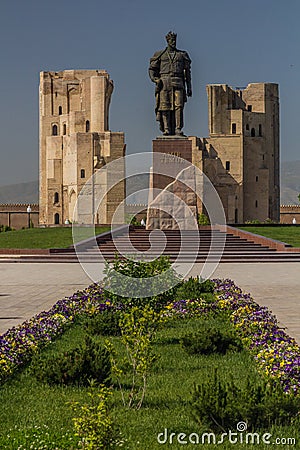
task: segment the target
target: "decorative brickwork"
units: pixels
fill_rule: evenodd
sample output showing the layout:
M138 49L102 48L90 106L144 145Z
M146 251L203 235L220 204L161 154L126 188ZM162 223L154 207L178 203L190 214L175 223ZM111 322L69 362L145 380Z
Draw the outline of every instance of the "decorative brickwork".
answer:
M293 224L293 219L295 219L296 223L300 225L300 205L281 205L280 208L280 223L285 224Z

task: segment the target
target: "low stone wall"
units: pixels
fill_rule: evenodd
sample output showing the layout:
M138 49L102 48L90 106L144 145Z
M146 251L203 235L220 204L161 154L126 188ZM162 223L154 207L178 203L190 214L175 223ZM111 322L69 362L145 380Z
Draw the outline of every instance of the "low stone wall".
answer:
M296 219L296 223L300 225L300 205L281 205L280 210L280 223L285 224L291 224L293 223L293 219Z
M300 248L293 247L289 244L269 238L252 233L248 231L237 228L228 225L226 226L219 226L219 229L230 234L240 237L241 239L245 239L252 242L274 249L278 251L287 252L300 252Z
M9 226L15 229L22 229L23 227L28 228L29 219L34 227L38 227L39 223L39 205L36 204L30 205L31 209L30 218L27 210L28 204L0 204L0 225Z
M51 253L50 249L18 249L0 248L0 254L1 256L5 255L16 256L23 255L21 256L28 255L32 256L37 255L48 255Z

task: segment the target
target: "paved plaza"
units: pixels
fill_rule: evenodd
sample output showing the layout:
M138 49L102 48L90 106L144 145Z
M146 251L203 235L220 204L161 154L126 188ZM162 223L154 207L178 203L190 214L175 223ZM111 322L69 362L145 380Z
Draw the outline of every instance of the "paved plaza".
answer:
M43 310L48 310L58 300L88 286L92 282L78 263L8 263L2 262L0 266L1 283L0 288L0 334ZM287 328L288 334L292 336L300 343L300 263L280 263L223 263L218 266L212 277L229 278L233 280L246 292L250 292L257 303L268 306L277 317L281 325ZM197 275L200 271L200 265L196 264L190 275Z

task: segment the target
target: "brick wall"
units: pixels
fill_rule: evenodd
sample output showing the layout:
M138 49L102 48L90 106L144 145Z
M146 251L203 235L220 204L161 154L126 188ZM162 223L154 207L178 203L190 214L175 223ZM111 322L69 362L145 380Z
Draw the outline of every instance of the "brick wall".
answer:
M0 225L9 226L15 229L22 229L22 227L28 227L29 215L27 211L28 204L0 204ZM29 206L31 206L30 221L33 223L34 227L37 227L39 223L39 205L34 204Z
M300 205L281 205L280 210L280 223L285 224L292 224L293 218L295 218L297 224L300 224Z

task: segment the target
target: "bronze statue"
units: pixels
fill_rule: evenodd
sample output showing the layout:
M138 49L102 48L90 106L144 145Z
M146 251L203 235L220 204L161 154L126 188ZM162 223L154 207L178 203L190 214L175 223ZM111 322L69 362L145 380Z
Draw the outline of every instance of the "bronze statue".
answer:
M166 36L168 46L164 50L156 52L150 60L149 75L151 80L156 83L155 95L156 99L156 105L155 109L156 115L156 119L160 124L160 129L164 135L173 135L184 136L182 131L183 125L183 114L184 104L187 100L187 96L192 97L191 76L191 61L187 52L176 49L176 41L177 35L170 31Z

